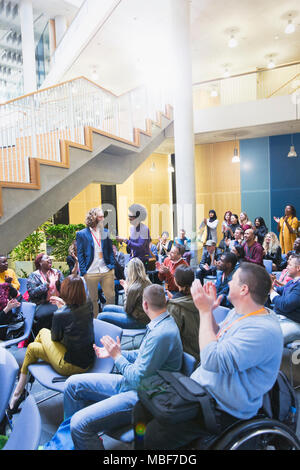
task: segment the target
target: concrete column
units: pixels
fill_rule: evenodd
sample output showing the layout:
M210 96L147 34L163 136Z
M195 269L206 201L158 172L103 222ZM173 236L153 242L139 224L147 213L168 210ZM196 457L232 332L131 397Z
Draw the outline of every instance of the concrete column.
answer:
M190 0L172 0L173 40L173 68L172 73L174 116L175 163L176 171L177 226L177 234L181 227L185 229L188 237L193 237L196 231L196 206L195 183L194 140L193 117L192 74L191 43L190 32Z
M59 44L59 43L61 40L67 29L67 25L66 18L62 15L58 15L54 18L55 22L55 26L56 42L56 48Z
M36 72L35 52L34 31L32 0L21 0L19 7L20 20L22 40L23 69L24 85L24 94L30 93L36 91L37 87Z

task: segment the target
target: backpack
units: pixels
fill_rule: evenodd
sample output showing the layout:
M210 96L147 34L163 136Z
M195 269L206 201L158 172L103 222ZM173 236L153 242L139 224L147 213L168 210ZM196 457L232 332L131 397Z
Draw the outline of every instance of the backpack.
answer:
M298 405L296 395L294 390L286 376L282 371L279 371L276 381L271 390L264 395L262 410L269 418L278 420L296 431L298 416Z

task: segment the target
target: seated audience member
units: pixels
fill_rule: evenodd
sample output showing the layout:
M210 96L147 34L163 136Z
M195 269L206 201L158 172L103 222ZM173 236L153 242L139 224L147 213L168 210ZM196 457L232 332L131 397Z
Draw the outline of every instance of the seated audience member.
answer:
M236 269L237 259L236 254L232 253L226 253L222 254L220 259L217 263L218 270L217 271L217 277L216 284L217 296L223 295L220 305L229 308L233 307L228 298L229 288L229 284Z
M263 249L260 243L259 243L255 241L255 237L254 230L252 229L247 229L244 234L244 240L243 246L245 254L244 261L260 265L263 265Z
M77 244L75 239L70 246L68 250L68 255L66 261L69 267L69 275L75 275L79 274L79 265L77 255Z
M24 321L23 316L19 313L20 309L21 303L17 300L18 294L17 290L12 287L11 283L3 282L5 283L0 283L0 325L2 326L0 329L0 340L7 340L20 336L19 331L24 331ZM10 325L14 325L16 327L10 330ZM5 328L4 325L9 325ZM17 328L18 331L13 331Z
M225 243L226 247L225 252L231 251L234 246L238 245L242 245L242 244L244 240L244 233L241 227L237 227L234 233L234 237L233 239L229 238L225 239Z
M145 378L155 374L157 370L163 370L180 371L182 364L183 351L178 328L174 320L167 311L167 303L163 287L158 285L151 285L144 290L143 301L143 307L150 321L147 327L147 332L138 351L121 351L120 342L114 340L108 336L104 336L101 340L103 347L94 346L96 354L99 358L108 357L113 357L118 373L107 373L74 375L68 378L64 390L64 408L65 418L72 417L70 425L72 438L76 450L104 450L103 442L98 435L101 431L105 432L131 423L131 410L138 399L137 392Z
M187 262L183 258L184 247L179 245L173 245L170 251L169 255L162 264L158 262L156 264L156 268L158 271L158 277L161 282L165 281L166 285L166 289L172 293L178 291L177 287L174 280L174 273L178 266L183 265L188 266Z
M209 218L204 218L200 226L200 230L205 226L206 226L207 232L207 240L213 240L217 245L217 227L219 222L217 218L217 216L215 210L210 210L209 213Z
M162 234L160 239L156 246L158 255L159 255L162 257L162 261L168 255L172 247L173 243L173 241L171 240L169 240L169 233L165 231Z
M232 214L231 217L230 223L228 227L228 231L226 233L226 238L229 238L234 239L234 233L236 229L236 228L240 227L238 215L236 214Z
M94 354L93 345L94 341L93 318L93 307L91 302L86 300L86 296L84 284L82 280L79 276L69 276L62 282L60 294L61 297L52 296L50 300L54 303L57 309L53 316L51 331L45 328L41 329L33 342L28 345L17 385L10 403L9 413L13 414L18 411L18 407L25 397L24 391L27 380L28 366L35 363L40 359L50 364L57 373L66 376L86 372L92 365L94 361Z
M276 314L282 315L295 322L300 324L300 255L293 255L289 257L287 269L290 277L293 279L287 283L283 286L277 286L275 280L273 283L272 289L270 293L270 299L274 306L274 310Z
M50 296L59 296L60 287L64 277L60 270L52 268L52 261L48 255L42 253L36 256L35 263L36 271L30 274L27 281L27 286L29 297L29 301L34 303L37 305L34 318L33 328L33 332L36 337L41 328L46 328L51 329L53 313L57 308L57 306L50 303Z
M241 227L244 232L248 229L251 229L252 227L252 223L249 219L247 214L245 212L241 212L240 214L239 223Z
M293 245L293 250L289 251L288 254L300 254L300 237L297 237Z
M124 306L114 305L108 305L104 307L103 312L99 314L98 319L111 323L126 329L135 328L144 328L149 321L149 319L143 309L143 293L145 288L152 284L146 273L143 262L138 258L132 258L127 265L127 276L126 280L120 280L120 283L124 289L125 293Z
M243 261L245 254L244 249L242 245L236 245L232 248L231 252L236 255L237 260L236 267L235 265L235 270L239 267L241 262Z
M179 291L169 297L167 309L174 319L179 329L184 351L192 355L199 363L199 344L198 340L199 330L199 318L198 311L194 305L190 290L192 284L194 280L194 271L188 266L181 265L175 270L174 279Z
M258 217L254 219L255 233L254 231L256 238L257 236L257 241L262 245L264 241L265 236L268 232L264 219L262 217Z
M288 268L286 266L286 268L282 270L280 274L279 279L274 275L271 276L272 282L273 282L275 286L283 286L288 283L292 279L289 274ZM290 258L291 257L295 255L291 252L290 251L287 255L287 265Z
M12 287L18 291L19 291L20 287L20 284L16 275L15 271L12 269L8 268L8 261L6 256L2 255L0 257L0 284L5 283L10 283Z
M264 254L264 259L267 260L271 260L272 262L272 271L279 271L282 259L281 253L282 255L281 248L278 238L275 233L271 232L268 232L265 237L263 244Z
M196 272L196 277L201 281L202 285L205 277L210 276L215 276L217 268L217 262L220 257L220 251L216 247L216 243L212 240L208 240L205 245L205 249L203 252L199 267Z
M217 418L220 432L230 425L240 420L246 420L256 416L263 403L263 397L272 387L278 375L283 351L283 338L278 319L272 312L264 307L271 285L270 277L263 267L250 263L243 263L234 274L230 283L229 300L234 306L222 324L216 325L212 313L217 303L215 286L210 282L203 287L198 280L194 281L191 291L194 302L199 312L201 327L199 331L200 365L191 375L192 379L199 383L215 401ZM139 401L133 410L134 424L143 423L145 427L144 438L144 449L177 449L208 433L200 414L195 419L177 423L173 425L163 425L153 418Z
M175 237L174 242L176 244L181 245L184 247L184 251L188 251L190 250L190 246L191 240L186 237L186 231L183 229L182 228L179 232L179 236L177 237Z
M115 303L117 306L118 302L118 291L123 290L123 286L120 284L120 280L124 280L125 278L125 256L123 252L118 251L117 246L114 244L112 245L115 264L115 277L114 281L115 287ZM106 302L100 302L103 304Z

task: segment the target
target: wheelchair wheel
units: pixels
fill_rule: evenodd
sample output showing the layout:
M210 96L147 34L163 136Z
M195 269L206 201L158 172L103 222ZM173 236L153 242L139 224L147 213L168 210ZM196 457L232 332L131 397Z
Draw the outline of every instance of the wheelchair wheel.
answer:
M300 442L295 434L290 428L276 420L263 418L261 419L255 419L240 423L226 431L217 440L213 446L213 450L300 450Z

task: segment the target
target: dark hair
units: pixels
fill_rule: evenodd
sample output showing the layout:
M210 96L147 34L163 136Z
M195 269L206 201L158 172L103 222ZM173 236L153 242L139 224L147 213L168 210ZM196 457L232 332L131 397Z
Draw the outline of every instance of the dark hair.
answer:
M291 255L290 258L292 258L296 259L296 263L298 267L300 264L300 254L297 254L295 253Z
M190 293L190 288L195 278L194 272L193 269L188 266L182 265L175 270L174 276L176 283L179 287L183 288L182 290L185 295L189 295Z
M211 222L217 219L217 216L215 210L209 210L209 214L212 213L214 214L212 218L209 219L210 223Z
M250 295L253 301L260 305L264 305L266 303L272 284L270 276L264 267L256 264L243 262L238 269L239 277L240 284L246 284L248 287Z
M83 305L86 301L86 294L84 284L80 276L69 275L69 276L65 278L61 285L60 291L60 295L67 305Z
M45 253L41 253L37 255L34 262L35 266L37 270L40 269L41 261L43 257L44 255L45 257Z
M242 245L238 244L236 246L235 244L233 248L235 248L238 253L238 256L234 255L239 259L243 259L245 255L244 249Z
M221 256L223 256L223 260L227 263L230 263L232 267L233 270L238 260L236 255L234 253L230 252L226 252Z
M294 217L296 217L296 209L293 205L289 204L286 204L286 208L287 206L291 207L292 215Z
M265 226L266 228L266 226L265 222L263 218L259 216L260 217L256 217L254 221L254 224L257 219L260 223L260 226Z
M237 220L238 222L239 220L239 218L237 214L232 213L231 215L235 217Z
M178 243L174 243L173 246L174 247L178 249L180 255L182 256L185 252L185 247L182 245Z
M161 310L167 306L167 302L165 294L164 289L161 285L157 284L153 284L151 285L146 287L143 292L143 297L153 309L158 311Z

